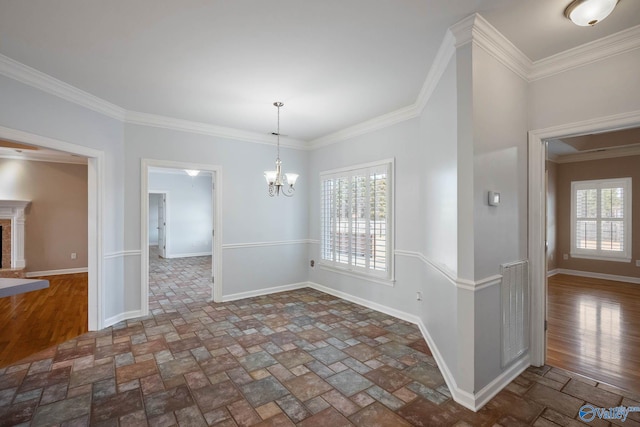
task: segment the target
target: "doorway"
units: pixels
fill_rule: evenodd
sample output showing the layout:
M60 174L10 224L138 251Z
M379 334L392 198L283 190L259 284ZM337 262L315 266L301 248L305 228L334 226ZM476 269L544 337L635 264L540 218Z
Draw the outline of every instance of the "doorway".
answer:
M166 209L168 197L168 191L160 192L153 190L149 192L149 246L154 248L157 252L159 257L166 258L166 246L167 226Z
M222 208L221 203L222 169L218 166L148 159L143 159L141 170L141 226L142 236L141 297L144 315L149 314L150 283L150 243L155 236L151 225L156 219L164 225L158 225L158 242L163 241L161 252L158 244L158 256L167 263L172 262L184 271L202 270L202 257L210 257L210 266L207 270L206 279L209 288L206 300L222 301L222 283L221 262ZM181 196L188 196L187 192L194 191L202 191L203 183L208 181L209 194L207 198L202 192L197 195L193 193L188 199L201 202L208 199L208 208L203 205L196 207L190 206L187 200L181 200ZM164 172L168 176L173 176L162 181L153 181L152 173ZM187 189L168 188L178 182L187 182ZM202 282L202 277L189 277L185 280ZM207 210L211 213L203 223L203 215ZM152 194L162 195L162 200L157 196L151 197ZM191 268L187 267L189 262L195 263ZM193 177L186 172L196 173ZM157 208L153 205L154 201L158 203Z
M633 184L640 184L640 146L636 142L640 137L640 128L550 140L547 144L547 305L546 364L554 366L633 391L640 391L640 320L636 308L640 303L640 272L631 260L631 253L640 254L640 225L637 214L634 222L631 208L632 202L640 194Z
M531 267L530 277L532 302L531 319L531 360L533 365L540 366L546 363L547 347L547 336L545 332L545 324L548 314L547 256L545 248L547 240L547 227L546 150L547 141L579 135L595 134L637 127L640 123L640 113L635 113L609 117L529 132L529 256ZM562 252L555 256L565 256Z
M88 296L87 317L88 329L92 331L101 330L104 326L102 278L98 272L103 271L102 229L102 222L103 216L101 202L103 198L105 185L103 177L104 159L104 152L83 146L14 129L0 126L0 138L9 141L21 144L25 144L46 149L55 150L73 155L87 158L88 206L88 256L87 260L88 282Z

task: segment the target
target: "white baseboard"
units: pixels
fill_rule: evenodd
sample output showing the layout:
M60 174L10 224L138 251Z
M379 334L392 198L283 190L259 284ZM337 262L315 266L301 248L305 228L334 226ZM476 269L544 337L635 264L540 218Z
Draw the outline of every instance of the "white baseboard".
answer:
M556 270L556 274L563 274L576 276L583 277L592 278L615 281L636 284L640 284L640 277L635 277L623 276L601 273L592 272L566 269L558 268Z
M529 354L527 353L501 374L487 385L474 394L475 401L474 403L475 409L469 408L475 411L479 410L481 408L518 376L531 365Z
M454 400L458 403L471 410L476 411L481 408L476 406L477 399L471 394L458 388L457 384L446 362L439 351L435 343L421 319L417 316L364 299L309 281L308 286L319 291L341 298L366 307L412 323L417 325L429 347L451 393Z
M139 310L132 311L121 313L115 316L105 319L104 323L103 328L106 328L125 320L143 316L142 312Z
M547 277L551 277L557 275L558 273L558 269L556 268L557 269L549 270L547 273Z
M211 256L212 252L210 251L208 252L191 253L173 254L166 254L165 258L173 259L174 258L181 258L194 257L207 256Z
M224 302L233 301L248 298L266 295L304 288L309 286L308 282L301 282L298 283L274 287L269 288L250 291L227 295L223 295L222 300Z
M429 333L428 330L420 318L417 318L417 322L415 322L419 328L442 374L446 384L453 398L456 402L470 410L476 411L480 408L476 408L474 395L459 388L445 360L439 351L435 342Z
M319 291L344 299L403 320L416 324L419 328L442 374L446 384L454 400L459 404L473 411L478 411L491 399L526 369L531 364L528 354L516 362L481 390L473 394L459 388L446 361L442 356L435 342L421 319L417 316L345 293L314 282L308 282L308 286Z
M317 290L352 302L389 315L412 323L416 323L416 320L420 320L417 316L398 310L367 300L331 288L314 282L307 282L307 286Z
M67 274L87 273L88 269L86 266L82 268L78 268L62 269L54 270L40 271L26 272L25 275L28 278L44 276L66 275Z

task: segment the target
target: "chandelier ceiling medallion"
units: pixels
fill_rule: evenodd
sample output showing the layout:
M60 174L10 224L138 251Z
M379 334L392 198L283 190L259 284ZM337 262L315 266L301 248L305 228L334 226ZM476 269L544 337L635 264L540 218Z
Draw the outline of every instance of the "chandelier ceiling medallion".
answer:
M273 105L277 107L278 114L277 117L277 131L275 134L277 137L277 147L276 170L266 171L263 173L268 184L268 194L272 197L282 194L288 197L292 197L295 190L294 186L299 175L294 173L289 173L283 174L282 172L280 156L280 109L284 104L281 102L274 102Z

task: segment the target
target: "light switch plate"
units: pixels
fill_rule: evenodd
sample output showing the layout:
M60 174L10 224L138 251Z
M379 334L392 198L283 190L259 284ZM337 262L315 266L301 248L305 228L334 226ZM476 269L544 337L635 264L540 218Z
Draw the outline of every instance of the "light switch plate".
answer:
M490 191L488 193L488 204L491 206L498 206L500 203L500 192Z

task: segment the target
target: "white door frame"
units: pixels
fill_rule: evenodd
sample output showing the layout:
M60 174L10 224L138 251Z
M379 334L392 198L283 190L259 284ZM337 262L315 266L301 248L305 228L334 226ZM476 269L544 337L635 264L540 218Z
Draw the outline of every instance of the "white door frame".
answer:
M530 351L531 365L540 366L545 364L546 348L544 324L546 309L546 261L545 246L546 224L546 197L545 174L546 151L544 144L546 140L564 137L605 132L640 126L640 111L627 113L599 118L542 129L529 131L528 158L529 179L528 188L529 210L528 246L530 267L531 293L531 335Z
M151 167L178 169L190 169L208 172L212 174L215 190L213 194L213 228L215 232L212 238L212 273L216 283L212 287L212 299L216 302L222 302L222 268L221 264L222 244L222 208L221 204L222 196L222 166L214 165L172 161L166 160L148 159L142 158L141 163L141 264L141 315L146 317L149 313L149 302L148 298L149 288L148 218L149 202L148 196L149 190L148 175Z
M104 152L83 146L6 127L0 126L0 138L26 144L58 150L88 158L87 170L88 176L88 330L93 331L102 329L104 325L103 262L103 244L102 235L103 201L105 185L104 170Z

